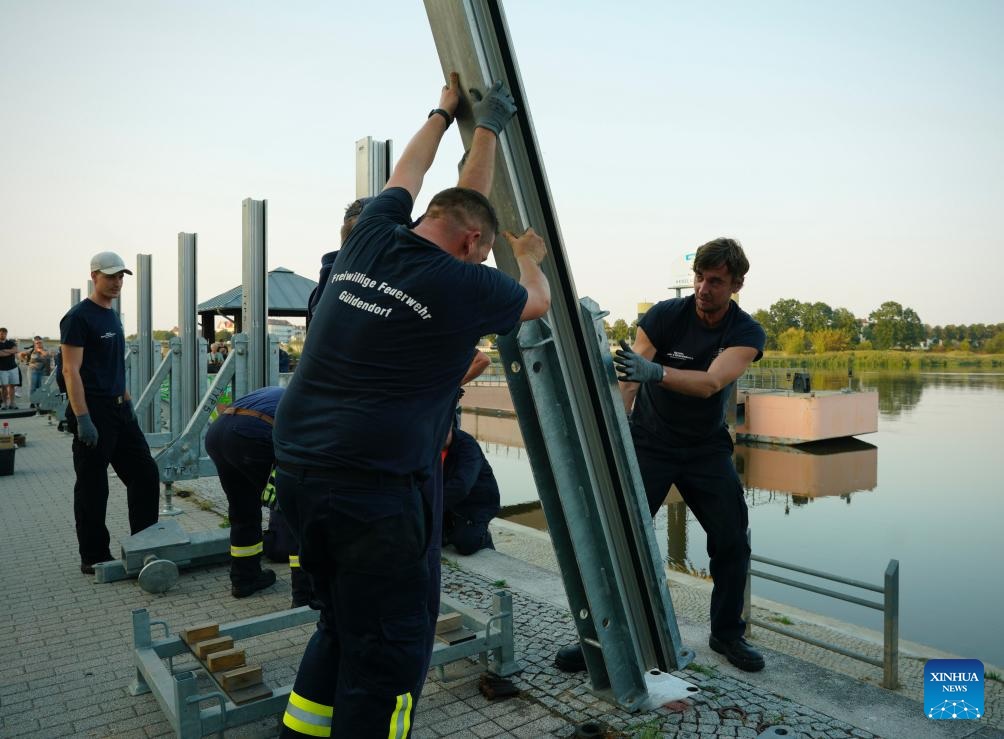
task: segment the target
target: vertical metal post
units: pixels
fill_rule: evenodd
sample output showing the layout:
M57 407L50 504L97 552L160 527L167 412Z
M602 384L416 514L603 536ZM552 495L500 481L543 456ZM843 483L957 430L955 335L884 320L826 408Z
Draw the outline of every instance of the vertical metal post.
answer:
M70 288L70 306L71 308L81 302L81 292L80 288Z
M241 333L233 336L231 340L233 348L233 351L236 355L232 397L235 401L249 392L248 381L247 359L248 349L248 338L246 334Z
M137 289L137 357L136 386L138 390L133 396L135 402L150 381L154 371L154 352L152 336L152 254L137 254ZM156 396L146 409L142 410L138 418L141 429L147 433L160 429L154 427L156 416L155 409L159 410L160 402Z
M280 342L278 338L269 336L268 349L268 385L279 386L279 352Z
M94 291L94 284L92 280L88 279L86 283L86 293L85 297L89 297Z
M138 344L136 341L126 342L125 367L125 386L129 393L134 403L139 397L141 391L137 388L138 382Z
M512 675L512 669L516 662L514 646L513 612L512 595L505 591L497 591L493 597L492 615L509 614L507 618L497 620L500 629L501 641L501 646L492 651L495 662L495 671L502 676Z
M121 296L113 298L111 308L115 313L120 323L124 323L123 321L121 309Z
M171 357L169 390L170 420L170 431L172 440L177 438L185 427L185 418L183 414L182 401L182 346L181 339L176 336L172 336L169 343Z
M356 142L356 198L378 195L381 192L390 176L392 165L392 140L376 141L371 137L367 137Z
M194 672L185 672L175 676L174 685L174 710L176 721L175 728L177 736L182 738L203 736L199 703L191 701L198 693L197 680Z
M898 662L899 652L898 643L899 621L899 561L894 559L889 561L884 578L884 658L883 687L895 690L898 686Z
M178 314L179 337L181 342L181 408L183 417L187 419L193 415L200 399L197 368L198 356L198 335L196 323L196 284L197 233L178 233L178 271L179 275L178 290L179 299Z
M267 200L255 200L248 198L242 202L242 237L243 245L242 268L242 302L243 332L248 335L248 359L247 364L248 392L266 386L269 377L267 316L268 310L267 277Z
M134 650L149 648L152 643L149 612L143 607L132 611ZM136 696L149 693L150 689L138 666L135 671L135 678L129 686L128 691L131 696Z

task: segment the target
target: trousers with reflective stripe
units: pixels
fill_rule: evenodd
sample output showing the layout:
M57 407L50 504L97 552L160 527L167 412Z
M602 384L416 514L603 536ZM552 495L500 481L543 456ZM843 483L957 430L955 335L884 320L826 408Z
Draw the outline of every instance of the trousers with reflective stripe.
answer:
M356 739L405 739L411 732L417 689L428 668L428 635L432 628L428 612L427 512L416 484L404 482L364 485L356 478L342 482L330 476L312 477L305 473L292 474L280 467L275 478L279 503L300 541L299 566L310 575L321 610L319 623L305 650L282 722L281 737L328 736Z

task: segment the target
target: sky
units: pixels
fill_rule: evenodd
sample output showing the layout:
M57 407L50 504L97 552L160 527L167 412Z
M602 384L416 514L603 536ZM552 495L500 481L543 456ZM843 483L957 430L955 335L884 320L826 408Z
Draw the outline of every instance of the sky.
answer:
M750 312L784 298L824 302L864 317L890 299L912 308L928 324L1004 322L1004 302L993 276L1004 273L1004 7L994 0L940 1L595 2L580 0L508 0L503 3L576 288L617 318L634 319L638 302L666 299L681 255L720 235L740 239L752 265L739 301ZM249 197L269 201L269 264L316 279L321 254L336 247L343 208L355 197L355 140L392 139L396 157L436 103L443 77L422 1L391 0L374 7L349 3L161 0L0 0L0 249L5 267L0 299L0 321L15 337L56 336L73 288L85 288L91 254L113 249L134 268L137 254L152 254L154 329L178 324L178 232L199 233L197 299L203 301L241 282L241 201ZM434 192L454 184L462 144L455 126L448 131L415 208L418 215ZM128 278L122 296L126 331L135 332L136 290Z

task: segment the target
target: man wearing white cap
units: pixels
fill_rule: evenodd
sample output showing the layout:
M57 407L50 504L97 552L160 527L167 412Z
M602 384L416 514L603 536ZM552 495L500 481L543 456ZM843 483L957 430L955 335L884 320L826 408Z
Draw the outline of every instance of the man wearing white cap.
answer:
M107 469L109 463L127 488L130 533L134 534L158 522L159 473L136 419L125 383L124 334L119 317L111 305L120 294L125 274L132 274L118 254L103 251L92 258L90 268L94 288L92 294L69 310L60 322L62 366L70 407L67 417L69 429L75 435L72 447L76 480L74 488L74 512L82 573L92 574L94 564L113 559L109 548L110 536L105 524L108 490Z

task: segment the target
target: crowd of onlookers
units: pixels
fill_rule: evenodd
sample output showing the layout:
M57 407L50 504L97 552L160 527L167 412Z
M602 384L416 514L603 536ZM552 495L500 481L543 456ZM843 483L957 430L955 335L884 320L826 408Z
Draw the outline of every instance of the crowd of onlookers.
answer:
M0 410L18 409L21 397L27 397L30 406L35 407L30 398L31 394L38 389L53 369L55 358L58 353L58 346L51 349L46 347L46 341L40 336L34 336L30 344L23 346L16 339L8 339L8 330L0 326Z

